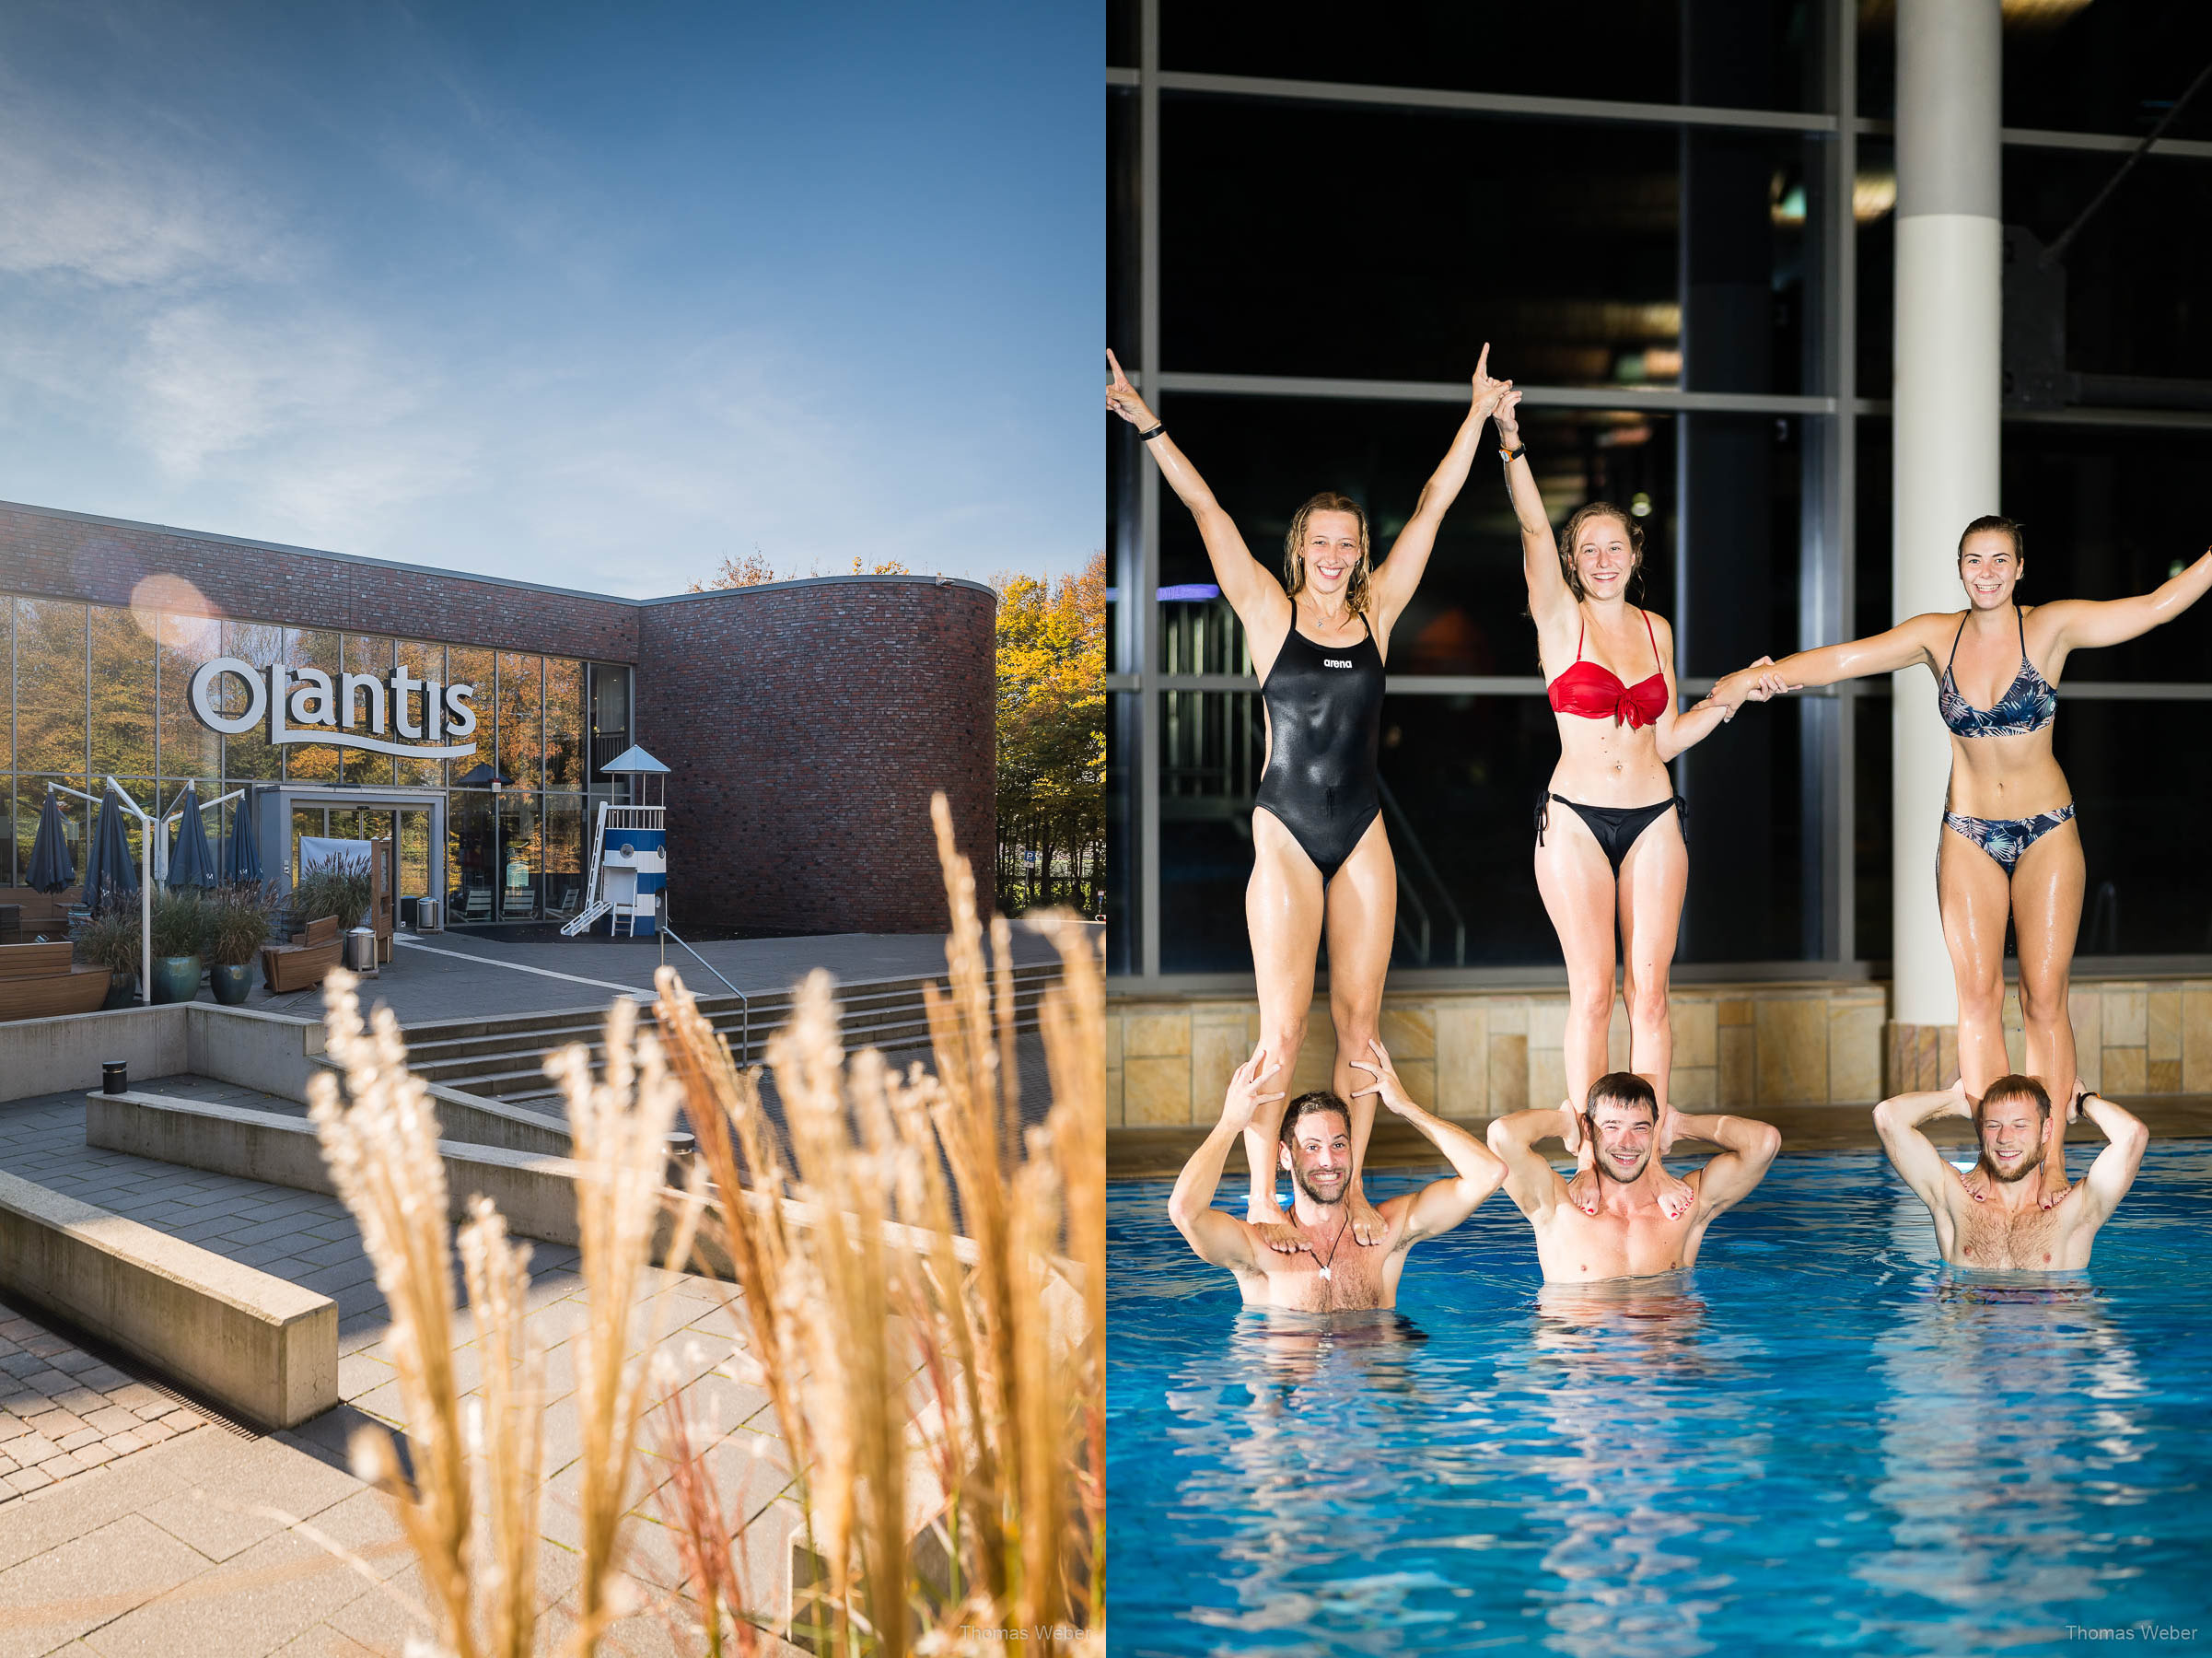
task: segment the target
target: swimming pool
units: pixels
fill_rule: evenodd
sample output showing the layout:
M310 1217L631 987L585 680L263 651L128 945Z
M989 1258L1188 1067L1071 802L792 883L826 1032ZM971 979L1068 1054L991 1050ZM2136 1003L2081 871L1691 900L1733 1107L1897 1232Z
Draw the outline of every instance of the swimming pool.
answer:
M2152 1145L2133 1192L2100 1237L2092 1267L2055 1296L2023 1275L1959 1275L1941 1267L1926 1212L1876 1152L1782 1158L1753 1197L1715 1223L1695 1270L1617 1290L1543 1290L1528 1227L1500 1193L1457 1232L1414 1251L1397 1310L1332 1329L1322 1317L1244 1313L1229 1278L1193 1258L1165 1218L1166 1184L1116 1186L1110 1195L1110 1651L1124 1654L1700 1653L1710 1652L2058 1652L2121 1643L2169 1652L2212 1645L2212 1293L2205 1199L2212 1190L2212 1145ZM1377 1176L1372 1196L1407 1188L1406 1177Z

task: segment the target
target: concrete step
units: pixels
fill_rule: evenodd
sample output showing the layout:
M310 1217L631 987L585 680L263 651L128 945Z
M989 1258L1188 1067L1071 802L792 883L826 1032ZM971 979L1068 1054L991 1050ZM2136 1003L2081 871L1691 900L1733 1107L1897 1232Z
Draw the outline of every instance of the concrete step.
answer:
M576 1009L540 1013L441 1022L405 1028L411 1068L425 1081L510 1103L553 1098L557 1092L542 1070L546 1057L568 1045L582 1044L596 1066L603 1057L604 1009ZM872 1046L888 1053L926 1046L930 1038L922 987L942 980L914 977L839 986L840 1033L849 1053ZM699 1007L727 1041L740 1066L763 1063L769 1040L793 1015L793 993L780 991L753 997L700 997ZM1013 1021L1019 1031L1038 1029L1044 993L1059 977L1057 963L1033 963L1014 970Z

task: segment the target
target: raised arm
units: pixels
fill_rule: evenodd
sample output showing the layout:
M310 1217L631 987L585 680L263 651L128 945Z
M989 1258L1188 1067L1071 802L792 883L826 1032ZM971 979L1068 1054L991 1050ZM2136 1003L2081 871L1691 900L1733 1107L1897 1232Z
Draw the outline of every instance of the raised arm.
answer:
M1168 1203L1170 1218L1197 1255L1209 1263L1240 1273L1259 1272L1256 1234L1249 1223L1212 1206L1230 1146L1235 1144L1259 1105L1285 1098L1282 1092L1261 1093L1261 1085L1274 1077L1280 1065L1269 1066L1263 1047L1232 1075L1225 1098L1222 1117L1180 1173Z
M2082 1220L2093 1227L2110 1217L2135 1180L2149 1139L2146 1126L2132 1114L2094 1093L2085 1093L2080 1100L2081 1110L2106 1136L2107 1144L2093 1162L2079 1186L2076 1200L2086 1206Z
M1533 1150L1537 1142L1559 1137L1571 1153L1579 1148L1582 1133L1581 1114L1569 1103L1565 1102L1558 1108L1520 1112L1492 1121L1487 1133L1488 1149L1505 1164L1504 1186L1508 1196L1531 1220L1540 1219L1566 1197L1566 1186L1544 1158Z
M1277 633L1288 627L1291 604L1280 583L1250 553L1239 530L1171 438L1163 431L1143 442L1170 486L1194 517L1220 590L1248 632ZM1160 426L1125 376L1111 350L1107 354L1114 377L1106 390L1107 407L1144 433Z
M1379 632L1387 639L1391 624L1412 600L1432 552L1443 518L1467 481L1483 426L1512 382L1492 379L1487 370L1488 343L1484 344L1472 379L1473 394L1469 410L1443 460L1424 486L1415 510L1373 576L1372 585Z
M1698 1174L1698 1208L1703 1216L1711 1217L1740 1201L1763 1180L1781 1145L1780 1132L1769 1124L1726 1115L1691 1115L1673 1113L1675 1142L1687 1138L1706 1140L1721 1148L1720 1154L1709 1161Z
M2180 615L2212 589L2212 550L2148 594L2105 601L2077 600L2055 601L2038 609L2058 621L2057 646L2060 651L2104 647L2128 641Z
M1893 1167L1933 1212L1948 1213L1952 1195L1963 1191L1950 1164L1919 1129L1919 1124L1942 1115L1971 1118L1973 1111L1962 1079L1951 1089L1908 1093L1881 1102L1873 1110L1874 1124Z
M1500 454L1515 456L1505 462L1506 482L1521 536L1524 574L1532 616L1541 627L1546 620L1572 608L1575 601L1560 567L1556 539L1526 455L1513 452L1524 449L1518 426L1517 409L1522 393L1511 389L1502 395L1494 413Z
M1915 616L1881 634L1791 655L1766 665L1765 660L1717 681L1712 699L1739 705L1752 695L1762 681L1798 689L1892 671L1922 663L1935 666L1934 644L1955 618L1933 613Z
M1448 1231L1462 1222L1504 1180L1507 1171L1501 1160L1473 1136L1422 1109L1406 1096L1382 1044L1371 1038L1372 1063L1351 1057L1349 1064L1377 1079L1371 1086L1355 1091L1355 1097L1375 1092L1386 1107L1409 1123L1439 1150L1455 1170L1456 1177L1432 1182L1410 1197L1405 1223L1396 1240L1399 1248Z

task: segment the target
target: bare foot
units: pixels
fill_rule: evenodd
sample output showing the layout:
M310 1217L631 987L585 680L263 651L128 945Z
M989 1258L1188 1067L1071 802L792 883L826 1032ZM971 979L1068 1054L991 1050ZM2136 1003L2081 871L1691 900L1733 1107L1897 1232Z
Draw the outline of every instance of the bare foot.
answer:
M1993 1188L1988 1172L1985 1167L1977 1162L1972 1169L1961 1172L1960 1177L1963 1187L1969 1196L1976 1202L1985 1202Z
M1387 1234L1387 1224L1360 1191L1355 1189L1347 1198L1348 1225L1355 1241L1362 1246L1372 1246L1383 1242Z
M2038 1197L2040 1207L2047 1210L2061 1201L2070 1188L2062 1163L2054 1159L2046 1159L2042 1171L2042 1179Z
M1290 1222L1280 1208L1272 1202L1254 1202L1248 1208L1246 1220L1258 1229L1264 1243L1275 1251L1286 1254L1310 1250L1310 1244L1300 1228Z
M1586 1215L1596 1215L1601 1199L1601 1186L1594 1170L1594 1145L1586 1136L1577 1151L1577 1172L1568 1184L1569 1200Z
M1655 1155L1654 1167L1656 1177L1657 1199L1663 1214L1669 1220L1679 1219L1689 1212L1694 1204L1695 1194L1686 1182L1673 1175L1658 1163Z

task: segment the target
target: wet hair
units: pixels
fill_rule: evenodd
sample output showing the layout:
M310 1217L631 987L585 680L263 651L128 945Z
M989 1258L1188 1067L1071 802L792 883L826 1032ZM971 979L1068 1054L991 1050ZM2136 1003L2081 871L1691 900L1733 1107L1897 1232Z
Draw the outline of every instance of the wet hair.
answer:
M1321 1113L1334 1113L1343 1116L1348 1132L1350 1126L1350 1115L1348 1105L1332 1091L1319 1090L1299 1095L1286 1107L1278 1138L1283 1144L1294 1143L1296 1127L1305 1116Z
M1967 525L1960 538L1958 557L1962 560L1965 544L1974 535L1986 532L2002 533L2009 539L2016 562L2024 562L2024 525L2005 517L1992 514L1978 517Z
M1989 1085L1973 1111L1977 1131L1982 1125L1985 1110L1993 1103L2008 1103L2023 1099L2034 1105L2042 1118L2047 1121L2051 1109L2051 1101L2045 1087L2035 1078L2021 1074L2010 1074L1997 1079Z
M1326 490L1311 497L1298 508L1286 533L1284 583L1287 593L1294 598L1306 585L1305 541L1313 514L1323 511L1345 512L1354 516L1357 528L1359 557L1347 584L1346 595L1349 610L1364 618L1371 578L1369 529L1366 513L1357 502L1339 493Z
M1644 531L1631 513L1606 501L1594 501L1580 507L1566 521L1558 538L1557 548L1563 577L1578 603L1588 597L1574 563L1574 550L1581 527L1593 520L1604 517L1617 520L1623 526L1632 552L1632 566L1629 578L1639 600L1643 590Z
M1623 1071L1601 1076L1591 1085L1585 1110L1592 1115L1601 1103L1612 1103L1630 1107L1640 1106L1650 1110L1655 1124L1658 1118L1656 1095L1653 1086L1647 1080L1635 1073Z

